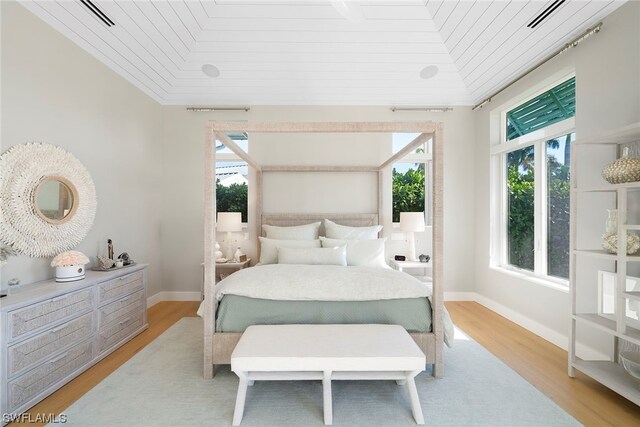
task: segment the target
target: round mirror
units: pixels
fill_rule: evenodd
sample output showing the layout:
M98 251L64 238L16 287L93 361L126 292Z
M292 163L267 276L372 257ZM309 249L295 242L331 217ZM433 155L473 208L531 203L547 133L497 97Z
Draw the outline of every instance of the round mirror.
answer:
M48 222L57 224L70 219L71 215L75 210L74 208L76 201L75 189L71 183L65 179L60 177L47 177L40 182L35 191L35 206L39 216Z

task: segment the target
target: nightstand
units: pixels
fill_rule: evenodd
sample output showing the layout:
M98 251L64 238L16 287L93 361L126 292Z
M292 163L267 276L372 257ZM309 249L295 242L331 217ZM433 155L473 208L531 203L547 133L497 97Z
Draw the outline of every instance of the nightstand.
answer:
M239 270L246 268L250 266L251 258L247 258L247 261L238 262L234 262L216 263L216 278L215 282L217 283L225 277ZM201 263L202 269L202 287L201 291L202 299L204 299L204 263Z
M395 269L402 272L406 269L423 269L425 278L431 278L432 270L432 263L430 262L425 263L417 261L404 261L390 260L390 265Z
M216 281L221 280L225 277L239 270L249 267L251 260L249 257L247 260L242 262L236 262L216 263Z

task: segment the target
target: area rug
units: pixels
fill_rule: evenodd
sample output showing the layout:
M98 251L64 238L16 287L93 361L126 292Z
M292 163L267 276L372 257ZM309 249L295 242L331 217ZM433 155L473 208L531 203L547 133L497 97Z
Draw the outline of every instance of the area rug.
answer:
M201 318L184 318L133 357L66 410L66 426L231 426L238 383L237 377L224 365L211 381L202 378L203 324ZM445 351L445 378L435 379L427 371L415 377L426 426L572 426L580 424L506 365L457 329L454 347ZM249 388L242 426L323 426L322 386L320 381L262 381ZM406 389L391 381L335 381L333 385L333 425L338 426L415 426Z

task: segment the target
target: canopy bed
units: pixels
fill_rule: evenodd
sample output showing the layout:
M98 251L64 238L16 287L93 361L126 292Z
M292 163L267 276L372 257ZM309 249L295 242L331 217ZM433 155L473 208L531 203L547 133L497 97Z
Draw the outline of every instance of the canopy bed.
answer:
M443 345L445 341L443 293L443 168L442 125L434 122L325 122L251 123L210 121L207 126L205 145L205 225L204 301L202 306L204 321L204 378L213 378L215 364L229 364L231 353L248 325L266 323L329 323L321 316L329 316L336 323L386 323L401 324L409 332L426 356L426 362L433 365L433 375L438 377L443 375ZM370 263L357 263L362 247L375 247L381 239L377 239L378 225L383 215L382 179L384 170L430 139L432 143L433 177L431 181L433 204L433 278L431 295L425 294L425 287L418 280L403 273ZM379 165L350 167L320 166L261 166L227 136L226 132L269 133L370 133L411 132L420 134L404 148ZM216 199L215 190L216 141L221 142L256 171L257 202L256 207L260 233L267 229L266 237L261 237L261 266L236 272L215 286ZM377 175L378 212L347 214L263 214L263 174L270 172L342 172L372 173ZM269 235L268 226L279 233L315 226L313 239L292 247L305 249L292 250L277 241L288 237ZM340 240L321 231L322 225L349 232L374 229L376 235L357 240ZM277 257L290 257L289 262L278 263ZM302 254L309 254L310 260L301 260ZM275 263L266 259L276 256ZM382 245L382 260L384 265L384 249ZM332 260L315 262L328 257Z

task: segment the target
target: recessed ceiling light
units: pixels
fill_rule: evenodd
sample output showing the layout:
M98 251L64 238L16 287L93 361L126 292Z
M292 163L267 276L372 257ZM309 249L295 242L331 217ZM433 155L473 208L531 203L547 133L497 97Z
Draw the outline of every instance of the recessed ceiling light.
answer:
M439 70L438 66L434 65L429 65L422 69L420 73L420 77L423 79L430 79L437 75L439 71Z
M220 70L215 66L211 64L204 64L201 69L203 73L209 77L214 78L218 77L220 74Z

